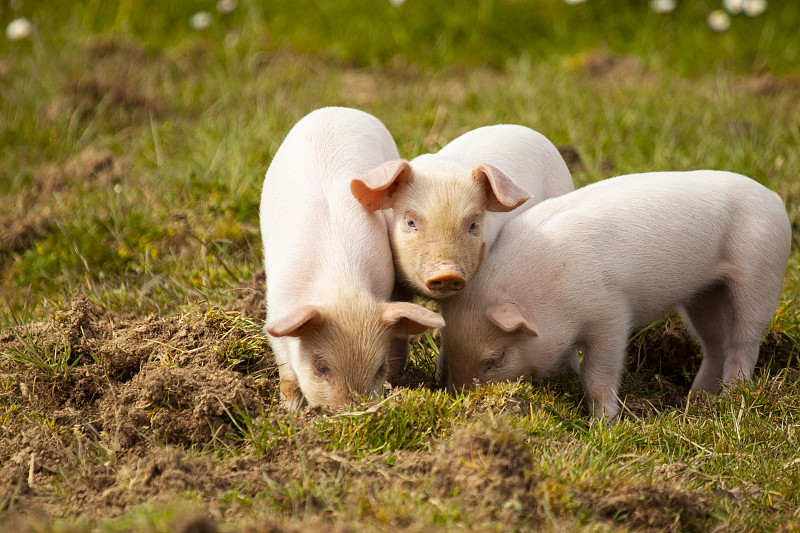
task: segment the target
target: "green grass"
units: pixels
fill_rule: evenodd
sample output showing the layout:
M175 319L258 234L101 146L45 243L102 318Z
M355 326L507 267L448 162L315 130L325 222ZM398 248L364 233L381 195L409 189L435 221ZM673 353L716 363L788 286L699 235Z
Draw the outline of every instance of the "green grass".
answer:
M647 529L638 511L662 521L650 530L798 530L800 387L797 358L800 353L800 150L800 12L792 2L771 1L762 17L735 16L730 31L715 35L704 20L714 3L686 0L670 15L655 15L646 6L596 0L571 7L558 0L481 1L454 8L444 2L409 0L397 8L386 2L241 2L231 14L219 14L212 2L88 1L75 4L0 3L0 25L24 15L37 27L31 39L0 44L0 224L17 219L36 227L27 243L0 251L0 338L13 330L18 342L0 358L0 529L13 522L23 531L173 531L189 517L209 516L225 531L287 526L390 530L508 529L606 531ZM438 389L397 387L380 400L366 400L340 412L284 412L276 392L267 394L264 412L227 411L237 439L181 444L180 466L203 473L209 459L240 481L219 489L176 484L163 500L143 489L148 454L163 447L153 436L142 439L139 462L121 463L133 450L106 449L99 413L82 421L46 395L87 368L103 367L103 361L41 338L73 295L84 294L110 312L169 317L202 306L197 319L218 333L212 349L228 369L261 381L273 379L263 364L272 360L259 323L222 309L261 265L258 205L263 174L289 128L308 111L326 105L346 105L372 112L387 124L405 158L434 150L472 127L501 122L525 124L581 154L573 173L577 186L627 172L719 168L747 174L782 195L794 227L794 243L781 303L769 331L790 340L788 364L765 369L752 381L726 394L669 404L677 384L631 367L621 394L629 400L624 420L610 427L588 419L580 384L568 377L488 386L455 396ZM36 471L53 486L34 484L50 514L43 520L21 517L29 457L18 446L22 439L52 439L65 454L58 474ZM116 517L72 516L74 479L104 480L111 498L141 490L141 504L125 506ZM427 384L433 379L437 349L430 335L416 345L408 367ZM115 166L74 170L85 150L110 153ZM189 17L201 8L212 12L213 26L200 33L189 28ZM681 493L702 504L693 509L676 503ZM520 456L527 462L516 472L501 470Z

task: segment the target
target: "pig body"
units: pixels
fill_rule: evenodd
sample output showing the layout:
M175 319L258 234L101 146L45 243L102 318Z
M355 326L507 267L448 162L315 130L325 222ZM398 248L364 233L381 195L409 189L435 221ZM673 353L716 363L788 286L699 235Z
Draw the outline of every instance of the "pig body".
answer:
M545 199L563 194L574 189L569 171L555 146L542 135L526 127L517 125L495 125L478 128L456 138L437 153L419 156L409 163L398 161L388 163L371 176L352 185L353 193L367 210L386 209L391 241L398 275L416 292L432 298L445 298L464 288L479 267L486 250L491 247L503 225L514 216Z
M267 332L278 364L283 398L292 407L298 407L304 399L311 405L339 406L349 400L351 394L378 392L398 359L405 361L407 344L404 336L442 325L441 316L409 303L389 302L394 283L394 273L385 219L377 213L366 213L349 193L349 181L398 156L396 145L386 127L374 116L349 108L323 108L308 114L293 127L278 150L266 174L261 197L260 216L266 274Z
M459 387L478 381L494 381L549 374L571 356L578 345L585 349L579 372L591 411L599 418L615 419L620 409L616 396L624 362L629 333L636 324L677 308L703 350L703 360L691 391L713 391L750 376L756 364L761 337L778 304L789 253L792 232L785 208L776 194L747 177L727 172L705 170L692 172L668 172L621 176L600 182L538 205L507 224L471 287L441 305L448 327L442 331L442 363L450 386Z

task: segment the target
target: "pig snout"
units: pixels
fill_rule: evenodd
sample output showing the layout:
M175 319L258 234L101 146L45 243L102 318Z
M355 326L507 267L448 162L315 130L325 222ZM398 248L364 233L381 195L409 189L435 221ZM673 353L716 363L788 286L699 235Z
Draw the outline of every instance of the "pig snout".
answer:
M461 291L466 285L466 280L460 268L454 262L446 262L439 265L429 272L424 285L431 291Z

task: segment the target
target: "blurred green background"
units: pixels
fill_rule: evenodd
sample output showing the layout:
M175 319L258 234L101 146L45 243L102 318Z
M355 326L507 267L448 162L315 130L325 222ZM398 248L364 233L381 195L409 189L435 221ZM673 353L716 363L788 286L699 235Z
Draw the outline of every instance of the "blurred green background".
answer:
M354 106L375 114L389 126L404 158L435 150L467 129L498 122L520 123L536 129L564 149L577 186L627 172L716 168L748 174L781 194L796 225L800 195L800 9L794 1L770 2L761 15L728 14L730 28L717 33L709 27L708 14L723 9L722 1L678 0L672 12L656 13L650 2L531 0L458 2L410 0L394 5L388 1L304 0L265 2L242 0L166 2L124 0L73 2L1 0L0 24L10 35L13 20L26 19L32 28L26 38L0 38L0 225L0 295L12 310L56 307L72 292L90 292L107 306L147 310L170 308L195 299L221 302L260 266L258 200L264 172L290 126L311 110L327 105ZM97 157L114 172L98 181L93 161Z

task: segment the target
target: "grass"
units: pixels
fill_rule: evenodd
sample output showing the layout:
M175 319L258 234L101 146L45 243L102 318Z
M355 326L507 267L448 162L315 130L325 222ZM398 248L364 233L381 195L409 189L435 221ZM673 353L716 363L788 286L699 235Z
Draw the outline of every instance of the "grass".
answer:
M757 530L800 530L799 445L800 263L800 151L800 13L791 2L772 1L762 17L735 16L730 31L715 35L705 24L709 2L682 0L673 14L658 16L642 5L593 0L573 7L557 0L483 0L455 9L443 2L284 2L241 1L229 15L214 11L214 2L87 2L74 5L0 2L0 25L26 15L37 29L28 40L0 42L0 342L0 527L34 531L174 531L190 520L219 524L222 531L328 527L374 530ZM372 112L387 124L405 158L434 150L468 129L497 122L524 123L580 154L572 169L577 186L625 172L719 168L750 175L782 196L792 221L794 242L782 299L769 332L786 340L787 357L727 394L683 401L682 381L693 376L664 375L645 350L625 378L626 415L621 423L606 427L587 418L581 385L568 377L488 386L455 396L424 385L433 382L437 347L430 335L417 342L408 367L417 387L397 387L380 400L366 400L340 412L284 412L272 384L270 353L259 322L225 309L261 265L257 210L263 173L290 126L308 111L326 105L348 105ZM132 446L121 446L97 405L72 403L61 392L108 381L107 362L95 352L73 353L73 344L46 341L74 296L84 294L106 311L117 326L130 314L154 321L181 315L184 348L163 351L135 367L173 372L201 352L261 391L265 403L259 413L229 401L215 419L221 398L207 398L208 424L228 424L236 436L167 445L145 427ZM122 503L107 517L81 506L92 493ZM188 19L200 9L211 11L214 24L202 33L189 28ZM147 391L147 383L114 381L119 396ZM636 344L665 327L660 320L633 337ZM44 508L42 520L23 512L33 497ZM31 482L27 470L33 450L35 471Z

